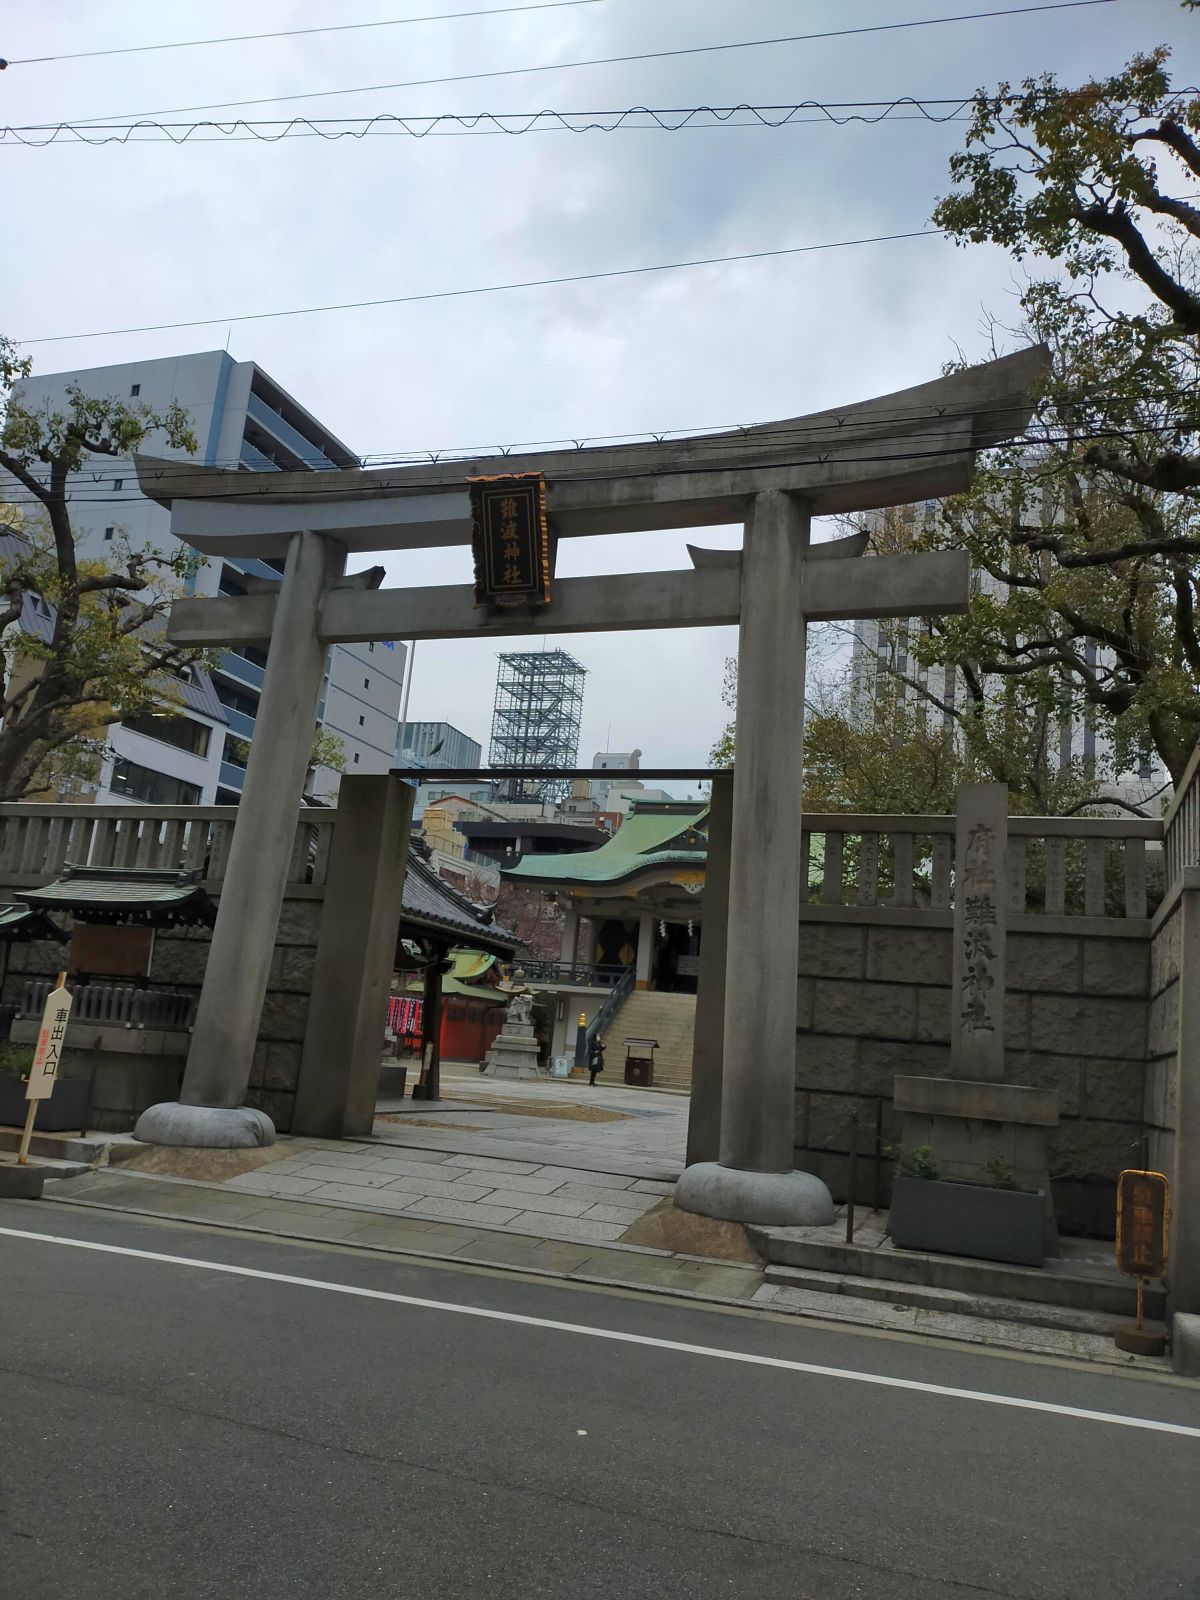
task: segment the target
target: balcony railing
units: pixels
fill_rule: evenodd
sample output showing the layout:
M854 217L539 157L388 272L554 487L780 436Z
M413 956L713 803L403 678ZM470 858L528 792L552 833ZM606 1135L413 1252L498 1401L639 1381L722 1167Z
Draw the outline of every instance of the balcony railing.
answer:
M58 876L65 864L135 868L199 868L206 886L219 886L225 875L238 807L144 806L37 804L0 803L0 889L36 887ZM336 812L323 808L300 808L289 870L289 885L325 885Z
M565 987L614 988L629 969L621 966L611 966L586 963L525 959L519 963L525 982L529 984L540 983Z

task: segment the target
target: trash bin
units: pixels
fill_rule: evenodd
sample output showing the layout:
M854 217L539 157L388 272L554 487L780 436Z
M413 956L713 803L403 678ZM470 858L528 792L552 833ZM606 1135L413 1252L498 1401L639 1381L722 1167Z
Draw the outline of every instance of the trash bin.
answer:
M628 1038L623 1041L626 1051L624 1070L624 1083L630 1086L651 1087L653 1083L654 1067L654 1052L658 1046L658 1040L648 1039Z

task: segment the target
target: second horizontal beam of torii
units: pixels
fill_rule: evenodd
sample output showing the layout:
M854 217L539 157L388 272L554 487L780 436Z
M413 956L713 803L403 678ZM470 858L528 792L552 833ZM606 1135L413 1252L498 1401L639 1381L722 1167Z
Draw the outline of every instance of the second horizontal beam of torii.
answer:
M487 614L477 606L471 585L397 589L334 588L324 599L317 631L324 643L500 637L530 633L560 634L736 625L741 616L741 564L736 551L730 564L686 570L556 580L552 605L538 611L532 624L528 609ZM810 548L800 607L808 621L950 614L965 609L969 583L969 556L959 551L879 557L861 561L812 560L820 551L855 542L848 540ZM175 601L171 612L168 637L178 645L205 647L263 644L270 639L278 597L271 592L251 595Z

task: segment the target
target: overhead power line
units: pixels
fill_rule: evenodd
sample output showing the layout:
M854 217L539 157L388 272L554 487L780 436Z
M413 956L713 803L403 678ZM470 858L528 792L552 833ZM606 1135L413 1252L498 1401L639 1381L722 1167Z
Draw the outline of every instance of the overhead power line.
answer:
M817 123L835 127L914 121L935 125L963 122L982 97L974 93L950 97L898 96L888 100L823 101L811 99L790 103L659 107L637 106L614 110L380 114L364 117L241 119L165 122L149 119L126 123L76 124L65 122L0 126L0 143L37 148L74 142L95 146L166 141L175 144L252 141L272 144L293 137L316 137L328 142L377 136L424 138L443 136L478 137L501 135L515 137L537 132L610 133L621 131L687 131L744 128L774 129ZM1200 88L1192 86L1175 91L1176 102L1200 94ZM1114 108L1138 112L1136 103L1110 101ZM1025 94L1009 94L1002 102L1012 105L1026 98ZM1095 89L1093 98L1104 99L1102 91Z
M73 124L121 121L288 102L463 82L487 80L595 66L620 64L694 56L929 27L987 19L1114 4L1119 0L1045 0L1038 4L943 17L934 17L768 38L624 54L616 56L485 71L339 89L313 91L180 107L153 109L69 119Z
M341 303L211 317L16 340L17 345L26 346L86 338L94 338L232 324L252 321L465 297L634 276L720 264L729 264L918 238L940 236L945 230L924 229L915 231L681 261L549 277L541 279L426 292Z
M571 6L599 4L603 0L529 0L529 3L453 12L440 12L422 16L305 28L140 45L123 46L34 57L0 60L0 68L145 53L332 33L350 32L415 24L555 9Z
M904 119L896 114L906 106L916 111L912 119L937 124L958 120L975 101L974 95L940 99L904 96L885 101L824 102L812 100L776 105L699 106L667 108L636 106L622 110L565 112L550 110L510 113L379 114L364 118L245 120L164 123L151 120L103 125L56 123L0 126L0 144L15 143L37 148L71 139L91 145L155 142L190 143L206 131L223 139L250 138L270 144L292 136L314 135L330 141L387 134L424 138L447 132L517 136L537 131L596 132L609 133L630 127L672 132L699 126L780 128L799 122L820 122L841 126L856 122L869 125ZM819 111L820 116L803 116L806 111Z

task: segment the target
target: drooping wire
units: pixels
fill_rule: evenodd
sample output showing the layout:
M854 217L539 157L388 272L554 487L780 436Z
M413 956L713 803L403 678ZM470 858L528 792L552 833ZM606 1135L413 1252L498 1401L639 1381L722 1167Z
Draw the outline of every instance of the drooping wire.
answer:
M250 139L273 144L291 136L316 136L329 141L386 134L420 139L450 132L515 136L537 131L595 132L610 133L632 127L672 132L704 125L714 127L756 126L774 129L802 122L822 122L836 126L900 120L901 108L911 108L912 119L934 124L957 121L974 104L974 95L937 99L902 96L886 101L827 102L808 100L776 105L741 104L663 108L636 106L621 110L565 112L547 109L532 112L411 114L383 113L363 118L293 118L165 123L146 118L135 122L97 125L66 122L0 126L0 142L36 147L71 141L91 145L155 142L190 143L203 133L222 139ZM801 114L811 110L821 114L810 118Z

